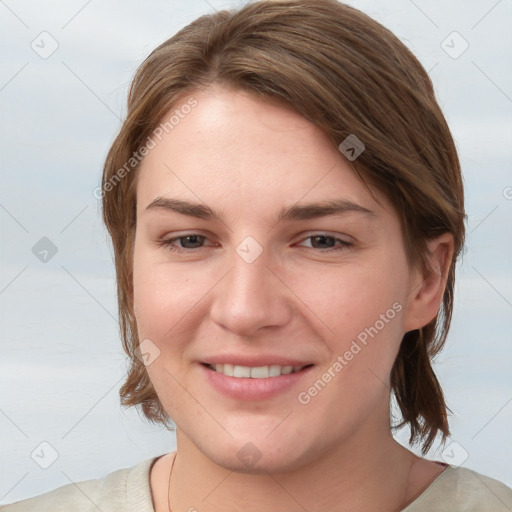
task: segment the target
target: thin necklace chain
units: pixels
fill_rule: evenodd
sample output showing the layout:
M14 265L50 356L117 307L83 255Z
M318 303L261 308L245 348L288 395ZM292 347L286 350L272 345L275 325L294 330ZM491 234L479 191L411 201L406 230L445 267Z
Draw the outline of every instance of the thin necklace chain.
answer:
M169 476L168 491L168 506L169 512L172 512L170 502L170 487L172 471L177 453L176 453L173 458L171 465Z
M170 488L172 472L175 460L177 453L176 453L173 458L171 465L169 476L168 491L168 508L169 512L172 512L170 502ZM437 462L437 464L444 466L443 472L440 473L442 473L447 469L448 465L449 464L445 464ZM414 498L412 502L406 504L406 506L413 502L417 499L417 498L418 497ZM431 485L433 481L430 481L429 485Z

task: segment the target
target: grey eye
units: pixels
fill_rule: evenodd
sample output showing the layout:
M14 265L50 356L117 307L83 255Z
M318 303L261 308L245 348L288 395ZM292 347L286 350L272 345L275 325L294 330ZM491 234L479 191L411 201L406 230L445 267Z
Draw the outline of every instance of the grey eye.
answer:
M182 237L179 237L175 240L179 240L180 244L183 248L189 248L187 249L201 247L201 246L204 241L205 237L200 235L187 235ZM189 244L191 245L186 245Z

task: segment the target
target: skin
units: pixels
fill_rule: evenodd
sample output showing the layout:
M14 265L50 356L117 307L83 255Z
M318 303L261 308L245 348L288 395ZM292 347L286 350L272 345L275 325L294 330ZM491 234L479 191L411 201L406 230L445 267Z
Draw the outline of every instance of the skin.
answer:
M203 512L243 511L279 510L283 512L344 510L395 512L416 498L444 468L440 465L417 457L393 440L389 426L389 375L404 332L425 326L438 312L453 251L453 239L448 233L430 242L432 271L426 276L408 266L398 216L386 198L375 193L377 203L352 170L349 163L321 130L282 103L264 101L246 92L215 86L192 95L199 104L145 156L139 171L137 187L137 224L134 251L134 307L140 340L150 339L161 353L146 369L164 407L177 425L177 451L170 488L171 507L175 512L193 507ZM204 380L199 363L207 355L227 353L290 355L316 365L311 375L291 390L264 401L240 401L221 395ZM403 307L353 359L305 406L297 400L298 393L308 389L350 346L352 341L397 302ZM373 211L374 217L354 212L306 220L276 221L282 207L341 198L348 199ZM146 208L156 197L171 197L207 205L221 215L221 220L202 220L159 208ZM168 511L167 496L171 455L165 455L153 465L150 482L156 511ZM254 238L264 251L253 263L246 262L235 249L248 235ZM236 453L250 441L262 454L255 466L247 467ZM157 242L165 238L186 252L178 253ZM176 238L192 233L207 237L201 242ZM322 234L334 239L314 239ZM334 238L353 244L346 247Z

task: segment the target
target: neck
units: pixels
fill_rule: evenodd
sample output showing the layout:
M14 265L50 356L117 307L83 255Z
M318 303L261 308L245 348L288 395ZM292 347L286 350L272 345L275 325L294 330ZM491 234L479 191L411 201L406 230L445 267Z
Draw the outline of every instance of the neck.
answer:
M225 512L233 510L233 503L237 503L237 508L249 512L264 510L279 510L283 512L316 511L330 510L338 512L356 510L361 512L378 510L382 512L391 512L401 509L415 497L409 481L412 467L419 459L396 442L391 435L388 423L376 430L364 426L337 447L326 447L325 452L312 456L308 462L291 471L272 473L261 470L257 473L237 472L226 469L203 454L184 432L177 430L177 452L172 473L170 500L172 510L200 510L206 512Z

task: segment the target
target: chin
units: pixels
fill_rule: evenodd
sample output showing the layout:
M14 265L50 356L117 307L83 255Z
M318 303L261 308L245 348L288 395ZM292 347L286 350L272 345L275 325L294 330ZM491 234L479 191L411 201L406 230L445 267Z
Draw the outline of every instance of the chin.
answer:
M198 448L211 460L216 464L226 469L234 472L257 475L270 473L275 474L292 472L299 469L305 464L311 461L309 456L314 450L307 450L305 441L297 442L288 436L289 443L282 443L277 437L273 439L273 433L267 438L262 434L252 438L246 435L241 439L232 439L228 442L203 446L199 443Z

